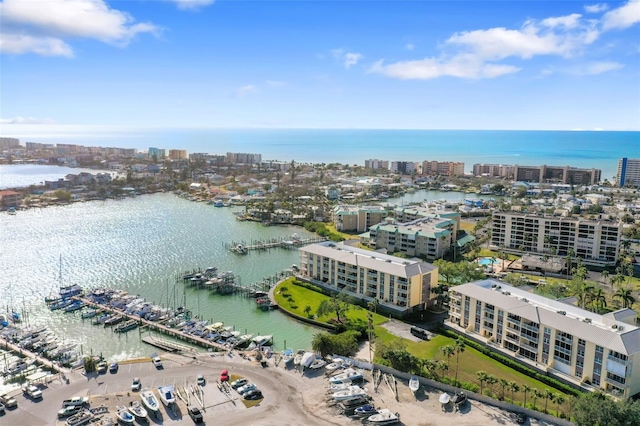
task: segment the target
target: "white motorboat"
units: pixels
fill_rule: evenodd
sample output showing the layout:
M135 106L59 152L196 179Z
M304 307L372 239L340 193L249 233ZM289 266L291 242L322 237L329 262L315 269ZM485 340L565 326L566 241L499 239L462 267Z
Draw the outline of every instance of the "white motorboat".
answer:
M294 357L294 365L300 365L302 358L306 352L307 351L302 350L298 350Z
M372 424L381 425L389 425L397 423L400 421L400 417L398 413L394 413L387 409L380 409L377 414L375 414L367 418L367 422Z
M350 386L348 389L336 392L332 394L332 398L337 401L356 399L362 398L367 396L367 392L363 389L358 386Z
M414 393L417 392L420 386L420 383L418 377L414 376L412 376L409 381L409 386L410 390Z
M345 382L347 383L332 384L329 386L329 390L332 394L334 392L348 389L351 385L351 382Z
M339 369L342 368L343 364L343 360L340 358L334 358L331 363L328 364L325 368L325 370L331 372Z
M118 420L126 424L133 424L133 423L135 419L134 415L130 413L126 406L117 406L116 409L116 416Z
M168 406L176 402L175 392L174 389L172 385L168 385L164 386L158 387L158 390L160 397L161 400L164 405Z
M283 354L283 359L282 357L283 362L287 365L291 364L294 360L294 356L293 351L292 349L286 349Z
M84 409L76 414L70 417L66 421L66 426L80 426L86 424L94 418L94 414L88 410Z
M144 389L140 394L142 403L146 409L154 413L158 411L160 407L158 400L152 390L148 389Z
M316 358L309 366L310 369L314 370L319 369L323 367L327 364L325 360L321 358Z
M350 368L341 373L331 378L330 379L330 383L335 384L349 382L364 378L362 372L351 368Z
M272 335L268 335L260 336L261 335L254 337L252 340L258 347L267 345L273 340L273 336Z
M131 413L136 417L142 419L146 418L148 413L146 409L137 401L133 401L128 408Z

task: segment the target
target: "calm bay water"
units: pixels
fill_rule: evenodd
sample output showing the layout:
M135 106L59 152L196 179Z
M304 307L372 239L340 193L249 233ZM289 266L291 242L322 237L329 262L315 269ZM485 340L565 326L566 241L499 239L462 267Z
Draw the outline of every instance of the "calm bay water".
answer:
M14 188L27 187L31 185L43 185L45 181L53 181L63 178L69 174L78 174L82 172L86 172L94 174L101 173L110 173L114 176L114 173L109 171L80 168L75 168L53 165L19 164L13 164L9 165L0 165L0 189L7 188Z
M164 305L180 306L185 296L187 307L202 318L223 322L253 334L274 334L274 348L281 349L286 345L293 348L309 348L312 336L317 329L292 320L278 311L264 312L256 308L254 300L237 295L225 296L211 294L208 290L184 289L182 282L175 284L175 276L187 270L216 266L222 271L233 271L240 276L243 284L257 282L299 262L297 250L274 249L266 252L253 252L243 257L224 250L223 243L242 240L247 241L289 236L295 232L304 237L304 231L296 227L265 227L259 224L236 221L231 209L186 201L171 194L157 194L116 201L100 201L21 211L16 215L0 214L0 305L3 312L8 305L25 312L26 320L33 325L48 325L63 342L81 344L84 352L102 353L111 360L148 355L156 350L139 341L137 330L121 336L114 334L110 329L91 325L89 319L83 322L78 314L48 311L42 299L58 288L61 263L63 284L79 284L87 288L107 287L123 289Z

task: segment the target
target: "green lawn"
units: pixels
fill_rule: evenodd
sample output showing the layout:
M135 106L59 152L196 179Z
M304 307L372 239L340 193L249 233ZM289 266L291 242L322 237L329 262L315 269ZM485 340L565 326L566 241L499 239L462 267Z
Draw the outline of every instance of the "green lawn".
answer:
M568 400L568 396L562 392L512 369L470 347L466 347L465 352L460 354L460 365L458 373L458 380L479 385L476 375L476 371L484 371L498 378L516 382L519 386L526 384L541 391L548 389ZM441 347L453 343L453 339L445 336L439 335L428 341L416 342L393 335L380 325L387 321L386 317L374 313L375 335L375 343L389 343L393 341L402 341L410 353L421 359L447 360L440 352ZM322 301L329 298L324 295L294 284L291 279L282 283L275 289L274 294L276 301L281 308L295 313L302 316L306 316L304 309L307 305L311 307L312 314L316 312L318 307ZM347 318L366 320L368 311L359 307L355 307L347 312ZM455 356L450 359L450 370L444 374L448 377L454 378L456 362ZM494 396L498 397L503 393L498 382L491 389ZM515 403L522 404L524 397L522 391L514 394ZM283 286L287 286L287 293L291 295L293 303L283 297L281 290ZM548 411L555 414L557 404L549 402ZM544 409L544 399L538 399L536 405L538 409ZM530 407L534 400L530 392L527 396L527 403ZM318 321L327 322L332 316L317 317ZM511 391L506 391L504 399L511 400ZM566 411L569 405L565 402L561 407L561 412Z

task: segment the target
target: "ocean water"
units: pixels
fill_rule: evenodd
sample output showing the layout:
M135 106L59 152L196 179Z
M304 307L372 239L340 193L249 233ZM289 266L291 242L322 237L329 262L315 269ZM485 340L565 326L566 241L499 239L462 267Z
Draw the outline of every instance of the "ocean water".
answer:
M314 163L337 163L363 165L366 159L375 158L392 161L417 161L432 160L465 162L465 172L471 172L474 163L569 166L602 169L604 178L611 180L616 173L618 159L622 157L640 158L640 132L580 131L492 131L460 130L375 130L353 129L188 129L45 125L36 126L6 125L0 128L0 136L18 137L23 141L58 143L73 143L95 146L129 147L146 150L150 147L169 149L186 149L188 153L201 152L216 154L231 152L261 153L264 160L296 161Z

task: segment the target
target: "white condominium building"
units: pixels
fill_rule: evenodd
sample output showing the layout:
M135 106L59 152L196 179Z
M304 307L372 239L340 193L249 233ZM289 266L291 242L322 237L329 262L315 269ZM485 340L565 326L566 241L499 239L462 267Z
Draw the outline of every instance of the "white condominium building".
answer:
M383 207L377 206L336 205L333 211L333 221L335 226L338 231L351 232L349 231L362 232L367 231L369 227L382 222L388 215L388 211Z
M640 186L640 159L625 158L621 158L618 163L617 180L618 186L632 185L633 186Z
M345 245L340 243L324 242L299 248L300 257L299 275L303 278L329 289L340 292L344 291L349 295L365 301L377 300L380 305L401 315L405 315L417 309L423 309L431 304L431 288L437 285L438 269L429 263L400 258Z
M493 217L490 249L503 249L507 252L513 253L526 252L543 253L558 256L566 256L572 253L583 260L583 264L597 266L615 266L618 259L618 249L622 234L622 224L617 222L579 218L526 214L514 212L494 212Z
M500 281L489 279L453 287L449 289L450 301L448 325L465 334L530 366L574 383L588 389L600 389L623 398L634 396L640 392L640 329L635 325L637 313L630 309L623 309L602 315L597 314L560 301L549 299L506 284Z

